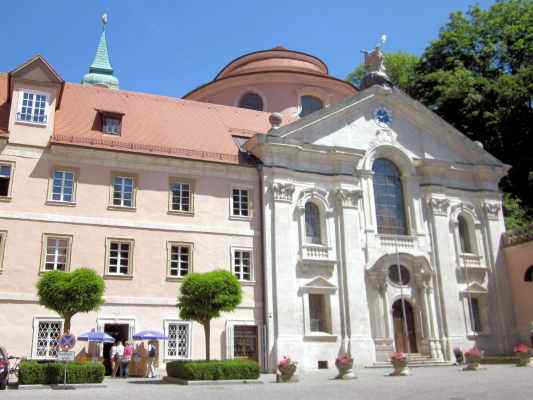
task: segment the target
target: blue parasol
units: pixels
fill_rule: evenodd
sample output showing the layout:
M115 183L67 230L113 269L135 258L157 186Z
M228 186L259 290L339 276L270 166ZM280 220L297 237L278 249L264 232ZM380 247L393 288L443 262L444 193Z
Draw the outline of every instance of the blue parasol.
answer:
M166 340L169 338L162 333L157 331L148 330L144 330L146 331L141 331L133 335L133 339L136 340Z
M105 333L106 332L101 332L91 331L78 336L78 340L83 341L102 343L114 343L115 339L111 336Z

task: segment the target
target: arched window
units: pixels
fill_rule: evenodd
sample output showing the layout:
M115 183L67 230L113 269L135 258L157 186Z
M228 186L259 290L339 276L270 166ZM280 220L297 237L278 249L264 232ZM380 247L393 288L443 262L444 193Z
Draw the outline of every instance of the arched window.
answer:
M252 92L247 92L249 93L246 93L240 98L238 107L259 111L263 111L263 107L264 107L262 98L257 94Z
M390 234L407 235L407 230L403 194L399 170L392 162L386 159L375 159L372 169L374 173L373 180L374 193L377 221L377 227L378 233L385 234Z
M533 282L533 265L527 269L525 274L524 281L529 282Z
M305 205L305 224L306 242L313 244L321 244L321 232L320 213L319 209L317 205L311 202L307 202Z
M305 95L301 97L301 110L299 115L300 117L304 117L310 114L323 108L323 102L318 98L314 96Z
M461 215L459 215L457 219L458 224L458 228L460 243L462 253L472 253L473 249L471 243L467 220Z

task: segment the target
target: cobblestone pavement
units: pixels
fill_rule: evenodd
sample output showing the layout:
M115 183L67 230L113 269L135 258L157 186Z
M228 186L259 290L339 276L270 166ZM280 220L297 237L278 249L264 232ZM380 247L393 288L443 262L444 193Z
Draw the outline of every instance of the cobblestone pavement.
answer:
M235 399L258 400L303 400L324 399L401 400L526 400L533 400L533 368L518 368L511 365L489 365L486 370L474 372L463 372L457 367L416 368L412 370L412 375L407 377L388 377L386 369L357 369L357 379L349 381L336 381L331 379L335 374L334 370L309 373L300 376L300 382L288 384L275 384L273 375L262 375L263 384L250 385L198 386L183 386L168 384L155 380L132 379L124 380L106 380L106 388L87 388L65 391L46 389L42 390L8 391L0 394L0 399L89 399L130 400L134 399L169 400L195 399L202 400Z

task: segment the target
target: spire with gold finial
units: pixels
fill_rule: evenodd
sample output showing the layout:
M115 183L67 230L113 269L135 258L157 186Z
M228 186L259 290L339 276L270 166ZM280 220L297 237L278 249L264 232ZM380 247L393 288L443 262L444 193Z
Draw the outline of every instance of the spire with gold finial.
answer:
M119 89L119 81L113 74L113 70L109 58L106 36L106 26L108 22L108 17L107 13L104 13L101 18L102 24L102 32L95 56L93 61L89 68L89 73L84 76L82 80L82 84L101 86L113 89Z
M365 75L361 81L360 85L360 89L363 90L369 87L377 84L386 87L391 87L392 84L386 72L386 69L384 63L384 54L382 49L387 39L387 35L382 34L381 39L372 51L363 51L364 55L364 61Z

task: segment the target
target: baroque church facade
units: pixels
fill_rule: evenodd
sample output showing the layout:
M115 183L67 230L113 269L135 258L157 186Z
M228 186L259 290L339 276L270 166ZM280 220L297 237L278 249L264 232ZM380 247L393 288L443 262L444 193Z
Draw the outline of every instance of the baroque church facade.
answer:
M235 273L243 285L243 303L233 312L213 321L211 353L216 358L250 357L259 361L265 370L273 370L279 357L290 356L306 370L333 364L337 355L349 352L361 366L386 360L392 351L402 351L435 363L453 359L453 348L477 345L488 353L504 353L514 345L512 310L500 241L505 230L498 184L509 168L415 100L389 84L380 47L365 55L367 74L359 87L331 76L325 63L313 55L280 47L242 55L223 68L212 81L177 99L122 90L110 62L104 29L93 63L81 84L68 83L39 55L0 77L0 251L0 316L2 323L0 342L12 353L38 359L55 358L63 321L38 304L34 286L41 274L51 270L68 271L81 266L93 267L106 279L106 301L99 311L75 316L71 328L77 335L95 328L127 341L137 329L159 329L170 338L159 347L159 362L203 357L204 340L200 324L179 320L175 299L185 274L223 268ZM105 360L109 349L96 349Z

